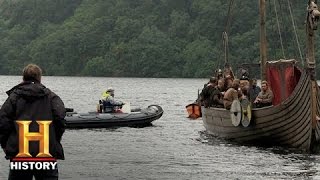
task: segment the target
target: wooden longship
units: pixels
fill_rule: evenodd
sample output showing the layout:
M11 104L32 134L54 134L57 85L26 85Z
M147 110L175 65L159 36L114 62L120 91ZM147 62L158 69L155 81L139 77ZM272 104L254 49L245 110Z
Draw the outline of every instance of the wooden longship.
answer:
M307 66L299 70L295 66L294 61L281 61L274 63L263 62L267 55L263 53L265 46L264 34L260 36L262 43L261 45L262 79L266 79L268 82L278 80L278 83L271 83L272 90L278 91L274 94L279 102L274 102L272 106L261 108L253 109L251 121L249 126L245 127L241 125L237 126L232 124L231 113L229 110L218 108L202 108L202 118L206 129L209 134L242 143L256 143L295 148L306 151L310 151L315 145L319 144L320 134L320 92L315 77L314 68L315 70L314 45L314 24L318 19L320 13L316 7L315 0L309 0L309 4L307 30L308 39ZM287 75L283 68L284 66L293 68L297 70L296 72L291 74L293 79L297 82L291 83L291 87L286 87L288 83ZM268 73L270 69L275 68L280 71L277 75ZM260 11L264 1L260 0ZM313 17L313 21L309 19ZM265 31L261 30L262 34Z
M276 145L293 147L301 149L310 149L312 136L315 136L316 140L319 140L320 134L320 122L316 120L314 123L312 120L312 98L310 94L312 84L307 74L303 73L296 87L291 96L276 106L264 107L266 108L253 109L252 114L252 121L249 127L237 126L236 128L232 123L230 117L230 111L219 108L203 108L203 121L208 133L240 142L267 143ZM317 87L317 114L320 114L320 94Z

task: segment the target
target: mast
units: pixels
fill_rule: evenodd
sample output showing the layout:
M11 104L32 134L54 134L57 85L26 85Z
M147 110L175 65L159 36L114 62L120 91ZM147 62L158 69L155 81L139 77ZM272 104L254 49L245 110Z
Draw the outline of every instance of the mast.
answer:
M228 41L228 36L226 31L224 31L222 37L223 35L223 39L224 55L224 65L225 67L229 66L229 59L228 54L229 56Z
M260 16L260 56L261 74L261 80L266 80L266 70L267 52L267 47L266 30L266 13L265 4L266 6L265 0L260 0L260 6L259 10Z
M230 75L232 74L230 65L229 64L229 53L228 38L228 34L231 22L232 8L233 8L234 0L231 0L229 3L228 13L226 22L225 27L225 29L222 35L223 42L224 54L224 75L228 74Z
M308 7L307 19L306 23L307 43L307 52L306 61L307 67L306 67L309 73L312 80L315 80L315 68L316 64L315 57L315 52L314 48L315 44L315 35L314 30L317 30L317 23L319 19L320 13L318 9L317 2L317 0L309 0Z

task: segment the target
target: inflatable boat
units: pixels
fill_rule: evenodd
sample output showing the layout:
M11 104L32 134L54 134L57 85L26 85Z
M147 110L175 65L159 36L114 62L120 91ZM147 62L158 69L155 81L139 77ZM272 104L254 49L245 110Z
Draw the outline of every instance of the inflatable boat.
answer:
M131 113L104 113L90 112L86 113L68 112L65 118L66 122L67 128L104 128L113 127L126 126L141 127L145 126L150 125L152 121L159 119L163 114L163 110L160 106L156 105L151 105L146 108L131 110Z

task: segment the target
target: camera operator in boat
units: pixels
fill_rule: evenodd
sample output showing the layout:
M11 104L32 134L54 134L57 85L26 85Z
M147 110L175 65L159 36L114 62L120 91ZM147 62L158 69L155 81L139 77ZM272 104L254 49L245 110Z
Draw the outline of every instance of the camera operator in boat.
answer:
M258 95L254 102L255 107L257 108L261 108L267 106L271 106L272 104L273 99L274 97L273 93L270 88L269 89L268 82L266 81L262 81L261 84L261 88L262 90Z
M111 87L104 92L103 91L102 97L100 101L101 102L102 102L103 107L103 111L106 113L114 113L119 111L117 110L122 108L121 107L125 104L121 101L116 101L114 98L114 89Z

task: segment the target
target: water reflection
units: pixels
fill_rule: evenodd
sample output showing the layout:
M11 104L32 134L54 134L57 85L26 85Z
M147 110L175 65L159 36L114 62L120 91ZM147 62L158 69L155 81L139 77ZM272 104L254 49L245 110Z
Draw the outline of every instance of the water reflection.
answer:
M237 151L230 156L227 161L236 156L238 158L231 161L236 162L241 162L241 166L238 166L239 170L246 169L246 171L241 173L241 177L247 176L251 176L267 178L294 179L315 179L319 178L319 164L316 162L319 162L319 156L315 154L310 154L301 152L294 149L289 149L281 147L271 147L267 148L265 147L248 145L244 146L240 145L239 143L227 141L221 138L216 137L206 133L206 131L200 131L199 133L200 137L198 141L204 144L211 146L219 146L230 147L227 149L235 148ZM232 167L237 167L235 165Z

